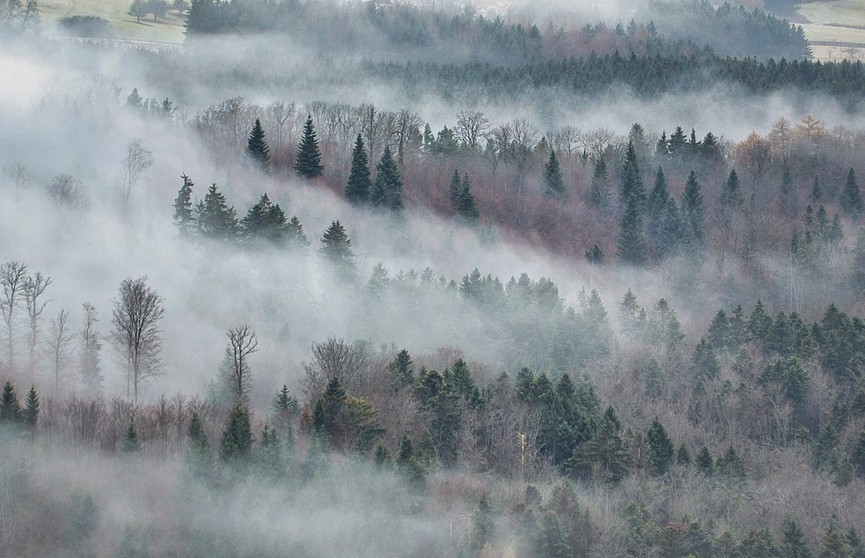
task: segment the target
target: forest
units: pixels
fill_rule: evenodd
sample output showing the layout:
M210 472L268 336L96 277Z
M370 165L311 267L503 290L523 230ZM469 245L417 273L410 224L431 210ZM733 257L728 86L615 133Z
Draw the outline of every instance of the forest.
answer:
M801 30L773 6L714 5L705 0L621 2L602 14L581 3L515 6L499 12L483 4L233 0L197 0L171 8L187 18L183 48L160 48L130 39L105 40L109 23L93 14L94 35L56 31L35 0L0 2L0 75L15 75L0 90L0 555L102 557L368 556L818 558L865 557L865 242L863 68L859 61L815 62Z

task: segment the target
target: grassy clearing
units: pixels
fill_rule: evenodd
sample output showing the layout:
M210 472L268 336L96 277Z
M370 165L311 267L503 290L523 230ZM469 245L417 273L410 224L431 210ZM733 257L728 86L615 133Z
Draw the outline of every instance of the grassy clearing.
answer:
M183 28L184 18L172 11L155 23L151 15L137 23L135 17L129 15L128 11L132 0L41 0L39 4L43 25L50 34L57 31L56 23L61 19L70 16L97 16L110 21L114 38L123 39L171 43L179 44L183 42Z
M805 3L798 6L798 11L809 23L801 24L809 41L829 43L844 43L836 45L813 45L812 48L815 58L819 60L861 59L865 56L865 0L831 0Z

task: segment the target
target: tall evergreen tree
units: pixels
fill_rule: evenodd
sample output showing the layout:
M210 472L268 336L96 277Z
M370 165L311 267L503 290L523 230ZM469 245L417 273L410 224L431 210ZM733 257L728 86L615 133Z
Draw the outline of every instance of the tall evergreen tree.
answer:
M253 128L249 135L245 155L250 160L265 174L269 174L271 161L269 153L269 148L265 138L265 133L259 119L256 118Z
M810 195L810 200L815 203L817 203L821 201L823 197L823 190L819 178L815 175Z
M183 183L174 202L175 213L174 220L182 236L188 237L194 233L196 225L193 213L192 196L193 183L187 175L182 174Z
M140 453L143 448L139 436L137 427L133 416L130 416L129 422L123 438L121 442L121 451L126 454L131 454Z
M204 199L197 207L197 222L200 233L205 237L218 240L235 240L238 232L238 224L235 210L227 204L225 197L218 189L215 183L209 189Z
M312 179L321 175L323 171L323 166L321 160L321 154L317 137L311 115L306 120L296 156L294 168L298 174L307 179Z
M560 202L564 201L567 197L567 190L562 171L554 150L550 152L550 157L544 169L544 174L543 174L545 189L544 191L547 196L554 198Z
M719 200L720 206L730 208L741 207L744 203L744 196L740 186L740 182L735 169L732 169L723 187Z
M348 201L355 205L362 205L368 202L372 188L372 181L370 175L369 161L361 134L358 133L352 155L351 168L345 192L345 196Z
M464 174L460 187L460 192L457 210L457 214L461 219L467 223L476 223L479 217L479 213L476 206L474 196L471 191L471 183L467 174Z
M653 245L657 246L659 239L661 229L667 213L667 206L670 199L669 193L663 169L659 165L655 178L654 184L649 196L647 206L646 232Z
M839 202L843 210L848 214L858 218L862 213L865 208L859 185L856 179L854 170L850 167L844 188L839 199Z
M287 247L292 251L306 253L310 244L308 239L299 220L296 216L293 216L286 226L285 231L285 238Z
M286 240L288 224L284 213L278 204L273 204L265 192L254 206L250 208L246 216L240 223L243 234L247 241L264 240L277 244L281 244Z
M209 478L212 472L212 454L207 435L202 422L197 412L193 412L187 432L187 449L185 459L185 465L190 475L196 478Z
M802 530L794 520L787 518L783 524L783 544L782 549L786 558L812 558L813 554L808 547Z
M231 410L228 419L224 428L219 452L220 458L225 464L240 464L249 459L253 443L250 415L246 407L236 404Z
M377 174L373 185L371 199L372 204L378 207L385 207L394 211L398 211L403 209L402 191L403 187L402 181L397 164L388 145L385 148L381 158L376 168Z
M462 194L462 183L458 169L455 168L450 182L449 191L449 197L451 204L451 209L454 215L458 215L459 211Z
M354 260L354 254L351 248L351 242L343 226L338 221L333 221L321 239L322 244L319 251L320 255L331 265L343 279L352 280L356 277L356 272Z
M617 257L623 263L636 266L644 264L646 260L646 248L639 199L635 196L626 197L625 208L621 223L617 245L618 250Z
M0 424L16 424L21 421L22 415L20 405L14 386L9 380L4 385L0 399Z
M600 209L608 209L612 203L607 173L607 169L604 156L599 156L594 169L589 194L589 201L596 207Z
M692 244L693 250L699 250L705 245L705 211L701 188L694 171L692 169L688 177L682 199L682 215L685 231L685 239Z
M647 432L646 439L649 446L649 454L652 472L653 475L660 476L665 474L673 463L674 453L674 448L673 444L660 421L656 416Z
M636 200L635 210L642 216L646 201L646 196L645 189L635 149L633 143L629 141L621 173L622 187L620 192L619 201L621 207L627 207L630 199Z
M25 406L21 416L28 428L35 429L37 423L40 410L40 403L38 394L34 385L30 388L25 399Z

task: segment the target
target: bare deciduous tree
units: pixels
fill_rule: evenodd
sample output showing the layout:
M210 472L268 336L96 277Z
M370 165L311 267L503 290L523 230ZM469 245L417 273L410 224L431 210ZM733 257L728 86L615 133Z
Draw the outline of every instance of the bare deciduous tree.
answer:
M140 381L159 374L163 368L159 353L162 345L158 323L164 313L162 298L146 284L146 276L136 279L128 278L121 283L118 298L114 299L114 306L112 323L114 327L109 340L125 361L127 369L127 399L132 394L137 404Z
M467 110L460 112L457 116L457 120L456 135L460 142L466 147L473 149L480 147L479 142L483 135L489 127L489 121L481 111Z
M47 187L47 191L50 197L60 206L75 208L82 208L88 206L88 196L85 188L79 179L67 174L62 174L54 177L51 182Z
M98 316L95 307L85 301L82 305L84 312L84 325L79 333L79 373L86 392L94 395L99 393L102 388L102 377L100 371L99 352L102 346L96 326Z
M29 321L30 330L28 339L29 359L29 373L32 374L35 368L35 351L38 340L39 328L39 318L49 301L42 301L41 296L53 280L49 277L42 276L41 272L37 272L34 276L25 278L23 290Z
M128 144L121 171L122 191L124 208L127 210L133 189L140 179L145 170L154 164L151 151L144 146L143 140L139 139L135 139Z
M48 353L52 368L54 377L54 381L55 393L59 393L60 381L61 377L64 376L72 355L72 347L73 335L70 329L69 322L69 313L65 310L61 310L56 318L51 321L49 336Z
M14 355L15 326L17 310L21 303L21 297L24 291L24 287L27 277L27 265L13 260L0 266L0 284L3 290L3 298L0 302L0 309L6 330L8 343L7 348L8 365L10 372L15 370Z
M231 390L235 404L245 403L248 397L251 379L251 370L246 358L256 351L258 342L254 333L247 324L228 329L226 335L230 341L226 349L226 361L229 366L228 372Z
M341 339L330 338L326 342L313 344L314 363L305 365L306 375L304 382L304 389L308 400L312 401L322 393L329 380L337 378L346 391L353 394L360 394L365 374L369 367L369 357L363 346L356 344L351 344Z

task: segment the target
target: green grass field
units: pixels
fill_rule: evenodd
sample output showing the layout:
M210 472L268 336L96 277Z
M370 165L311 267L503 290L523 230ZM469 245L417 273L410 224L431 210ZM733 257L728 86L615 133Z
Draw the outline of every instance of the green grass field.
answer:
M152 14L138 22L135 17L127 14L132 0L41 0L39 4L43 27L50 33L58 32L57 22L64 17L73 16L97 16L110 21L114 38L131 40L178 44L183 43L183 18L176 12L171 9L165 17L154 23Z
M832 0L828 1L810 2L799 5L798 12L805 21L802 26L808 39L814 43L812 47L815 58L822 60L857 59L865 59L865 0Z

